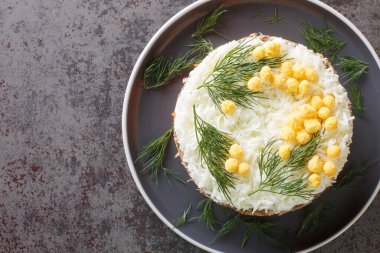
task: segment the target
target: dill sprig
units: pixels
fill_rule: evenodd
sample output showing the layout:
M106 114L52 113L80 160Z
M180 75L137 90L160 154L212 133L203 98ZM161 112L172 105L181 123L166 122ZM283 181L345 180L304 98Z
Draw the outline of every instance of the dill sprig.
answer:
M237 226L241 224L245 226L245 231L243 235L242 240L241 247L244 248L250 236L252 231L254 231L275 246L279 247L283 247L284 245L276 236L273 230L277 224L270 222L268 222L260 218L247 216L244 216L237 212L233 212L228 218L227 220L218 231L212 242L213 243L229 233Z
M296 196L301 198L308 199L312 196L313 191L309 189L307 177L303 176L295 177L291 173L304 167L309 159L315 154L317 149L320 145L321 140L320 135L313 135L312 139L307 144L300 146L296 146L291 152L289 159L285 162L282 161L277 150L273 152L273 146L278 140L273 139L268 142L264 148L260 151L260 155L258 161L258 165L260 173L260 184L258 189L251 192L249 195L262 191L270 192L287 196Z
M265 22L269 24L273 24L278 23L284 19L286 17L278 15L278 11L276 7L274 10L274 15L265 20Z
M334 208L331 205L323 203L319 203L309 207L308 206L306 210L307 210L305 218L304 218L298 231L296 236L298 237L305 233L308 233L313 231L320 227L326 220L329 215Z
M187 209L185 209L182 215L178 217L174 220L172 222L175 228L180 226L184 224L189 221L188 218L188 214L191 208L192 204L190 204Z
M214 231L214 227L218 222L215 217L215 215L213 209L213 203L211 199L204 199L200 201L199 201L197 205L197 209L198 209L202 208L202 212L200 216L198 217L198 221L203 221L206 225L209 228Z
M155 58L151 63L145 70L144 74L143 89L150 89L160 87L166 84L174 77L182 73L186 70L190 68L197 62L198 58L194 56L192 52L189 52L181 56L168 59L162 56Z
M240 214L238 213L234 213L236 214L231 215L228 219L217 232L217 233L211 242L212 243L216 242L218 240L230 232L237 226L240 221Z
M256 217L252 217L244 216L242 219L243 223L247 226L248 230L245 231L255 230L260 236L264 237L267 240L273 245L279 247L283 247L284 245L276 236L274 232L275 231L273 231L277 224L276 223L268 222L262 219ZM243 236L242 246L246 244L247 239L245 238L247 235Z
M210 15L200 21L197 25L196 33L195 31L192 35L192 37L198 37L203 36L210 33L215 32L215 27L222 14L226 12L226 10L221 9L221 7L215 9Z
M346 83L350 83L355 82L364 74L368 72L369 64L359 60L353 57L346 57L340 58L340 63L338 64L341 68L343 71L343 77L346 79Z
M250 229L246 229L244 232L242 237L241 248L244 248L246 245L250 237L251 233L252 230Z
M228 201L231 201L229 194L229 187L234 188L233 175L228 172L224 169L224 163L228 156L229 148L233 143L231 139L224 133L220 131L213 126L206 122L200 117L197 115L196 110L194 105L193 107L194 121L196 137L198 144L198 149L201 159L202 163L205 163L208 169L217 182L218 188L221 191Z
M347 168L346 172L343 173L337 181L337 182L334 186L334 187L339 188L348 188L352 187L355 182L356 181L364 178L364 173L370 168L376 164L378 164L378 160L366 160L366 161L354 164L353 164Z
M343 49L346 44L345 42L341 42L336 36L334 32L329 28L327 26L323 28L319 28L312 26L309 22L305 22L302 29L301 34L308 48L310 48L316 52L321 53L330 57L332 62L335 62L337 56L339 52Z
M349 85L348 90L349 96L351 97L353 113L358 116L362 116L365 109L363 103L363 98L359 87L357 82L360 77L367 72L369 67L369 64L352 57L344 57L340 59L340 63L338 64L341 68L343 72L343 76L346 80Z
M253 104L257 103L257 98L262 98L261 93L259 92L253 92L246 87L247 86L240 83L248 81L252 77L253 73L260 71L262 67L267 66L274 68L280 66L284 60L284 56L269 58L265 58L259 61L255 61L249 57L254 48L259 45L249 45L250 40L246 40L239 43L236 47L231 50L223 57L218 60L212 72L198 88L207 88L208 93L215 106L221 111L220 103L225 100L230 100L239 106L246 108L251 108Z
M190 51L193 54L198 54L202 56L206 55L209 52L213 50L213 46L210 40L209 39L205 39L201 37L195 37L197 38L193 38L192 43L189 45ZM198 60L199 60L199 57L194 58Z
M194 64L198 62L209 52L213 49L210 41L200 37L215 31L215 26L220 17L226 10L218 8L207 17L203 19L198 23L196 31L192 35L192 40L190 45L187 46L191 49L181 56L168 58L161 56L154 58L153 60L144 71L143 82L143 89L150 89L160 87L166 85L172 79L178 75L193 67Z
M173 130L172 128L168 129L163 135L153 140L144 146L139 153L138 157L137 157L136 161L143 160L145 161L143 165L143 172L150 172L151 176L157 181L158 174L161 170L166 177L170 175L182 183L186 184L186 182L179 177L177 173L168 169L163 167L163 161L166 151L169 140L172 134Z
M351 84L350 84L348 88L348 93L351 98L352 108L353 113L358 116L363 116L365 109L363 102L363 98L359 87L357 83L356 82Z

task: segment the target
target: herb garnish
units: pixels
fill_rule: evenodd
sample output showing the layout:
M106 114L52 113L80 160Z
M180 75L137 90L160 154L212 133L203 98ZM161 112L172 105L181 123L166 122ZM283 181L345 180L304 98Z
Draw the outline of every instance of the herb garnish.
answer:
M144 146L139 153L138 157L137 157L136 161L141 160L145 160L143 167L144 167L143 172L150 172L152 177L157 181L158 172L162 171L166 177L169 175L176 179L180 182L186 184L186 182L179 177L177 173L173 171L163 167L163 161L167 147L168 142L172 134L173 130L172 128L168 129L163 135L153 140Z
M219 189L227 199L227 200L231 202L229 194L229 187L234 188L233 175L228 172L224 169L224 163L228 156L229 149L233 142L226 134L220 131L213 126L203 120L196 112L195 106L193 106L194 121L196 137L198 144L198 149L202 163L206 163L205 164L213 177L214 177L217 183Z
M365 109L363 103L363 98L359 87L357 82L360 77L368 71L369 66L368 64L353 57L344 57L340 59L340 63L338 64L341 68L343 72L343 76L346 80L349 85L349 94L351 98L353 114L360 116L364 114Z
M240 213L236 213L234 214L229 216L228 220L226 221L218 231L216 235L211 242L212 243L216 242L218 240L230 232L234 228L235 228L240 221Z
M202 212L200 216L198 217L198 221L203 221L206 225L206 226L212 230L214 230L214 227L217 223L213 209L213 202L212 200L207 198L200 201L199 202L197 205L197 209L198 209L202 208Z
M287 196L296 196L305 199L309 199L312 195L312 190L308 188L308 178L303 176L297 178L293 178L291 173L304 167L309 159L315 154L317 149L320 145L321 139L320 135L315 134L307 144L301 146L297 146L292 150L289 158L286 162L282 162L278 150L273 151L273 146L278 140L271 139L261 151L258 160L258 165L260 173L260 184L258 189L250 193L249 196L257 192L263 191L275 193Z
M343 72L343 77L345 78L347 83L350 83L355 82L359 79L361 75L362 75L368 72L369 64L359 60L353 57L342 57L344 58L340 58L340 63L338 64L342 69L344 73Z
M357 83L356 82L349 85L348 89L350 98L351 96L352 109L353 113L358 116L362 116L364 113L365 109L363 103L363 98L359 87Z
M189 221L188 218L188 214L191 208L192 204L190 204L187 209L186 208L182 215L178 217L174 220L172 222L175 228L180 226L184 224Z
M279 67L284 60L284 56L279 57L267 58L257 61L249 58L254 48L259 45L249 45L250 40L246 40L239 43L236 47L231 50L223 57L218 60L212 72L198 88L207 88L210 97L216 107L221 111L220 103L225 100L230 100L239 106L246 108L251 108L253 104L257 103L256 98L262 98L261 92L253 92L246 87L246 85L242 85L241 82L246 82L251 78L254 72L260 71L262 67L267 66L272 68Z
M335 183L334 187L339 188L348 188L352 187L355 181L358 180L362 179L364 176L364 174L369 168L378 163L378 161L376 160L366 160L366 161L359 163L354 164L348 167L346 172L338 179L336 185Z
M322 28L318 28L313 26L309 23L305 22L302 29L301 33L308 48L310 48L316 52L321 53L330 57L332 62L335 62L336 58L338 54L344 47L346 43L339 40L331 29L327 27Z
M203 37L197 37L193 39L191 44L187 46L191 49L190 52L190 53L194 54L198 53L200 55L205 55L209 52L213 50L213 46L210 40L202 38ZM198 60L199 56L194 59Z
M275 235L273 231L275 227L278 224L274 223L265 221L262 219L255 217L243 216L242 219L243 223L248 227L247 231L252 230L256 231L256 232L270 242L275 246L279 247L283 247L284 245ZM243 235L243 243L244 241L245 237Z
M239 213L234 212L234 214L230 215L227 221L225 222L217 233L212 242L214 242L218 240L224 236L229 233L239 224L245 225L246 229L243 235L242 240L241 247L244 248L250 236L252 231L256 232L261 236L265 238L275 246L279 247L283 247L285 245L277 239L273 231L274 228L277 224L270 222L264 221L263 219L255 217L247 216L242 215Z
M251 229L246 229L244 232L242 237L241 248L244 248L246 245L250 237L251 233Z
M297 237L301 236L302 234L311 232L315 230L320 227L322 223L326 221L326 219L330 213L333 209L331 205L323 203L320 203L306 208L306 216L302 222L302 223L299 230L298 229Z
M168 83L172 78L193 66L197 60L192 54L188 52L184 55L175 58L171 58L167 59L162 56L156 57L146 69L144 73L144 77L143 88L148 89L156 88L164 85Z
M215 32L215 27L222 14L226 12L226 10L222 10L220 6L219 8L215 9L209 16L200 21L197 25L196 33L195 31L192 35L193 38L199 36L197 37L203 36L210 33Z
M164 58L162 55L156 58L149 64L144 73L143 84L143 89L150 89L160 87L167 84L171 79L189 69L196 63L200 61L205 55L213 49L210 41L201 37L211 32L215 32L215 26L220 17L227 10L222 10L219 8L212 12L209 16L203 19L198 23L196 31L192 35L192 41L189 46L190 50L181 56L169 58Z
M274 10L274 15L265 20L265 22L269 24L273 24L278 23L284 19L286 17L278 15L278 11L276 7Z

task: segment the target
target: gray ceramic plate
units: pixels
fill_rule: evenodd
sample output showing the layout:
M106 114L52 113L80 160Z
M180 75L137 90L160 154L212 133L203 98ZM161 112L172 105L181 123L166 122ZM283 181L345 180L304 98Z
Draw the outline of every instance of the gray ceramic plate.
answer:
M378 84L380 61L370 44L354 25L336 11L321 2L313 1L232 1L214 0L212 1L199 1L184 9L167 22L153 37L140 56L132 72L126 92L122 117L124 146L130 170L141 193L152 209L164 223L171 227L171 221L180 215L190 202L194 204L204 197L197 192L194 183L183 185L173 180L170 186L163 177L159 177L158 186L147 174L141 173L141 164L134 164L139 148L150 140L160 135L172 125L171 113L174 109L177 96L182 86L181 78L174 79L169 86L145 92L141 87L144 67L155 56L161 54L168 56L177 55L185 51L190 38L189 34L193 31L198 20L222 4L227 10L220 22L219 31L231 40L241 38L255 32L282 37L292 41L303 43L299 30L301 21L306 20L317 26L326 24L333 29L341 40L348 43L341 53L342 56L349 55L367 61L370 67L369 73L361 79L360 86L365 99L366 114L364 118L356 118L354 125L354 133L348 165L356 161L379 158L380 138L380 98L380 88ZM365 174L365 183L358 183L351 189L341 190L329 189L318 200L333 204L338 215L329 218L325 225L313 232L294 240L292 251L310 251L334 239L356 221L369 205L379 190L380 168L373 168ZM245 248L240 248L243 229L239 227L226 237L214 244L209 243L215 234L202 224L191 223L172 230L195 245L208 251L219 252L280 252L285 250L276 248L257 236L253 235ZM282 228L290 227L292 232L297 230L305 211L302 209L279 217L269 218L269 220L278 222ZM171 141L165 165L176 171L184 178L189 178L178 159L174 158L176 151L174 143ZM265 15L272 15L275 7L285 19L280 23L271 25L264 22L263 18L252 18L259 8ZM210 36L214 46L223 45L226 41L218 37ZM191 215L196 217L200 213L193 208Z

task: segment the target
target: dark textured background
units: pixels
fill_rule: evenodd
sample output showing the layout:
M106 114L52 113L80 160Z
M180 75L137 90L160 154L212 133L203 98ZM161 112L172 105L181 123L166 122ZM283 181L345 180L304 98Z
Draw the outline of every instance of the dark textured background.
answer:
M177 236L158 219L149 208L139 193L127 168L121 137L121 115L124 93L130 72L144 46L161 25L193 0L177 0L144 1L134 0L74 1L2 0L0 8L0 252L189 252L202 252ZM380 197L378 196L360 220L340 237L315 252L378 252L380 248ZM324 0L355 23L380 54L380 0L351 1L335 0Z

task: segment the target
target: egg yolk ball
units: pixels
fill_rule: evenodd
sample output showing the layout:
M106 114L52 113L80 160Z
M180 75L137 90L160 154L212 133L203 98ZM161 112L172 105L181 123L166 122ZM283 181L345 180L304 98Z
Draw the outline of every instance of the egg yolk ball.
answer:
M256 77L252 77L248 82L247 85L248 89L249 89L254 92L260 91L262 89L263 85L262 80L258 77L254 76Z
M310 67L306 67L305 70L305 75L306 79L312 82L313 82L317 81L318 77L318 75L316 71L314 71L316 70Z
M332 158L336 158L340 155L341 151L341 150L340 146L336 145L332 145L327 148L326 153L327 157Z
M303 124L303 120L299 120L297 116L292 116L290 120L288 122L288 126L290 126L293 130L297 132L303 130L304 128Z
M290 156L291 150L291 146L287 144L280 146L279 151L279 155L282 160L288 160Z
M276 88L281 88L284 84L285 83L285 79L282 75L278 74L274 74L276 75L273 75L273 83L272 81L273 86L278 87Z
M286 82L286 86L287 90L294 93L298 92L298 81L294 78L289 78Z
M238 169L238 175L243 176L247 176L249 172L249 167L250 167L248 163L244 162L243 162L239 164Z
M325 120L325 128L327 131L331 131L336 129L338 125L338 121L336 117L330 117Z
M234 158L228 158L225 162L225 168L227 172L232 173L233 173L237 172L238 168L238 160Z
M322 107L318 110L318 117L323 120L328 119L326 118L330 117L331 113L331 110L327 107L324 106Z
M305 130L303 130L298 132L297 131L296 137L297 143L301 145L303 145L307 143L311 140L312 136L312 135Z
M322 161L318 155L314 155L309 161L307 165L308 170L313 173L320 173L322 169L322 165L323 165Z
M309 81L305 80L302 80L299 84L299 93L303 95L307 94L310 90L311 87Z
M283 74L287 76L292 76L293 74L293 70L292 66L293 66L291 62L287 61L283 62L281 66L281 70L282 74Z
M293 64L293 77L300 80L300 79L304 79L305 75L305 71L303 67L299 64L295 64L294 66Z
M290 127L289 126L285 126L282 130L282 139L285 141L291 142L295 141L296 134L294 130Z
M311 174L308 179L309 185L313 187L313 188L317 188L320 185L321 179L319 175L314 173L315 174Z
M279 56L281 53L281 45L278 43L273 42L269 42L266 46L265 48L266 54L267 56L272 57Z
M301 106L299 112L301 117L306 118L311 118L316 116L317 112L315 108L309 104L305 104Z
M304 126L306 131L311 134L316 133L320 130L322 126L320 121L317 119L308 119L304 120Z
M331 177L333 177L336 173L336 167L334 163L330 161L327 161L323 166L323 172L324 172L326 176Z
M224 114L231 115L236 111L236 105L233 101L227 100L226 100L221 103L221 109Z
M244 153L244 152L240 145L238 144L234 144L230 147L229 152L230 156L233 158L235 158L239 159L243 157Z
M321 108L324 104L322 98L319 96L313 96L311 99L311 100L310 104L317 110Z
M266 56L266 51L264 47L262 46L258 46L253 50L252 54L256 61L258 61L262 59Z
M334 96L330 95L327 95L323 97L323 102L326 107L331 108L334 106L335 102L335 100Z
M269 66L265 66L261 69L260 74L260 76L262 80L269 81L271 81L273 77L271 68Z

